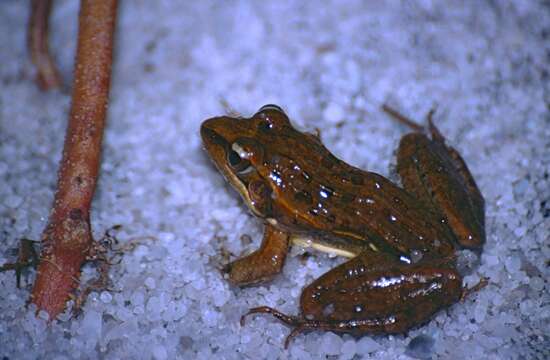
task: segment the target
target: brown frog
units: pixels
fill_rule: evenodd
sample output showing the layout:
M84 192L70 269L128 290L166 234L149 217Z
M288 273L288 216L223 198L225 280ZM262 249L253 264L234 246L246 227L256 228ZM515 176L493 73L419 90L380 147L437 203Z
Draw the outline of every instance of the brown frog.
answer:
M217 167L240 194L252 213L265 221L265 232L260 249L229 264L225 269L231 283L242 286L268 280L281 271L290 244L295 243L353 258L325 274L304 289L301 296L301 316L289 316L266 306L251 309L245 316L255 313L268 313L294 328L284 344L301 331L317 329L356 334L371 333L402 333L429 320L434 313L455 303L485 283L468 290L462 287L462 278L455 268L456 259L455 252L458 248L480 249L485 241L484 218L484 200L464 161L455 149L449 147L429 116L427 130L407 119L388 107L383 107L386 111L415 130L401 139L397 156L397 171L402 180L403 189L381 175L356 168L338 159L325 148L317 135L300 132L293 127L284 111L276 105L266 105L250 118L217 117L206 120L201 127L201 134L206 150Z

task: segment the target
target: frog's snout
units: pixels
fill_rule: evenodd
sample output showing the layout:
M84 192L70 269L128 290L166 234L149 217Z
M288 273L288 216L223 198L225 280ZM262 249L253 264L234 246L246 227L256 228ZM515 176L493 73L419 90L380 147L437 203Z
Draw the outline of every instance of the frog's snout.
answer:
M210 118L202 123L200 131L202 139L205 145L211 144L215 144L224 147L228 144L224 137L219 134L216 130L220 122L224 118Z

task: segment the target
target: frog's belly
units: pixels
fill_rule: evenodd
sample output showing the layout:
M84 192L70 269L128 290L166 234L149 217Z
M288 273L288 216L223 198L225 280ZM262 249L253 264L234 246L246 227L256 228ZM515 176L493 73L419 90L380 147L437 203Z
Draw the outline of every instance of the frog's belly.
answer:
M353 258L363 251L368 249L377 251L376 247L370 242L363 240L336 237L332 238L303 234L296 234L291 236L291 241L293 245L298 245L305 248L312 248L320 251L339 256L343 256L349 258Z

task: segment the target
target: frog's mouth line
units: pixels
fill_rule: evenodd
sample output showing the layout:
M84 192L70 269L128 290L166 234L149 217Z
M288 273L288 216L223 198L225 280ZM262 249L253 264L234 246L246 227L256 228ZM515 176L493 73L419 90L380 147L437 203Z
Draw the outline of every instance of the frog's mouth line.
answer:
M260 213L251 205L252 201L248 192L248 184L239 178L229 167L226 160L228 149L230 149L230 144L223 136L219 135L216 131L209 128L203 124L201 128L201 135L205 149L209 154L212 161L216 167L241 196L247 206L254 215L263 218L264 216Z

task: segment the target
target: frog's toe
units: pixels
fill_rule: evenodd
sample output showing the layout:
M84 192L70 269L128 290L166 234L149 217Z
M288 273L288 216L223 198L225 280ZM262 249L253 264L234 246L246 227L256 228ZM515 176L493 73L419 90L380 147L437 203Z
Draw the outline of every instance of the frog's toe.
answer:
M241 325L244 326L245 321L246 317L251 316L249 315L260 313L264 313L269 314L286 324L292 326L298 326L304 322L300 317L285 314L281 312L274 308L266 306L259 306L261 307L250 308L248 312L241 317Z
M244 326L247 317L253 314L263 313L272 315L274 317L285 324L294 327L290 333L286 338L284 344L285 349L287 349L289 345L291 340L298 335L303 332L316 327L315 322L311 322L300 317L296 316L288 315L281 312L276 309L266 306L262 306L251 309L241 317L240 321L240 325Z
M311 328L307 323L302 323L293 328L292 330L286 338L284 344L284 348L287 349L290 343L296 336L305 331Z

